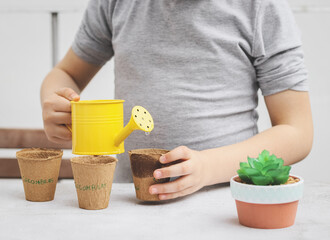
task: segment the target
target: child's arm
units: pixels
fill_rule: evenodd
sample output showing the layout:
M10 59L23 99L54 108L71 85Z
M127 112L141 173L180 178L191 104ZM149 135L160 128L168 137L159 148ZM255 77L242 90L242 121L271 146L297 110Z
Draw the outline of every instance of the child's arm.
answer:
M169 183L153 185L149 188L151 194L158 194L161 200L174 198L190 194L205 186L229 181L239 167L239 162L246 161L247 156L256 157L262 150L267 149L272 153L284 159L286 166L295 163L305 158L311 150L313 138L313 128L312 117L308 92L301 92L288 90L265 97L267 107L273 127L256 135L245 141L235 144L223 147L201 151L195 151L183 146L175 149L163 156L160 160L163 164L180 159L187 160L172 166L156 170L154 173L154 178L161 178L183 176L175 181Z
M58 143L64 143L71 140L71 133L63 124L71 124L71 107L70 100L79 100L79 93L85 88L88 83L101 67L86 62L81 59L70 49L66 55L51 71L46 77L42 83L40 95L43 115L44 129L49 140Z

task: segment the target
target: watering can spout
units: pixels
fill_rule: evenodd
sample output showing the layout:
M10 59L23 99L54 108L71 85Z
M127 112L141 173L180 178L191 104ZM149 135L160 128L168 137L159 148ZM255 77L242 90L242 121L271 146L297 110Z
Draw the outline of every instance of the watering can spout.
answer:
M119 146L134 130L141 130L146 132L150 132L154 129L154 124L153 119L149 112L144 108L140 106L135 106L134 108L133 106L131 117L129 123L119 132L115 138L114 142L115 146Z

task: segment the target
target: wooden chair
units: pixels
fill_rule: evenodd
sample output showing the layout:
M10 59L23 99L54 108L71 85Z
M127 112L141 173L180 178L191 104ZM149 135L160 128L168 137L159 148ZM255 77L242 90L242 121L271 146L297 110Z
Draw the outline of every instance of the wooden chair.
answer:
M65 149L71 149L71 144L56 144L49 141L46 136L43 130L39 129L8 129L0 128L0 149L20 149L33 147L42 148ZM18 163L16 157L2 158L0 156L0 177L13 178L20 178L20 173ZM72 178L72 171L71 166L70 159L63 159L61 165L60 171L59 178Z

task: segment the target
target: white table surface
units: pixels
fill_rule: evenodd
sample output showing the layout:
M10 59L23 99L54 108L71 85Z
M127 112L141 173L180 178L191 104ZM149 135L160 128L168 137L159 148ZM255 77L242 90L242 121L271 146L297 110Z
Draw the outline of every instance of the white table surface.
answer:
M299 205L295 225L286 229L266 230L248 228L240 225L237 218L235 204L231 196L229 186L225 184L206 188L188 197L159 204L149 204L141 202L136 199L133 184L113 184L109 207L103 210L85 210L79 209L73 180L59 180L54 200L49 202L30 202L25 200L22 181L18 179L0 179L0 239L22 239L26 240L51 239L152 239L240 239L245 240L254 239L291 239L330 239L330 183L314 183L306 182L304 196Z

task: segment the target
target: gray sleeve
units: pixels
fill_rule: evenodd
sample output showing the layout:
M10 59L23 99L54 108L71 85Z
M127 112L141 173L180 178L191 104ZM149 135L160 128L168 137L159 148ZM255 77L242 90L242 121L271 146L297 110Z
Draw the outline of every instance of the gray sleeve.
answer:
M253 49L254 65L256 70L257 80L263 95L266 96L290 89L298 91L308 91L307 76L307 71L304 62L304 56L300 37L300 33L297 27L294 17L286 0L261 0L257 18L256 19L254 38Z
M73 42L72 48L76 55L85 61L92 64L101 66L107 62L114 54L112 46L112 35L110 27L111 20L110 9L110 5L109 0L90 0L90 1L84 15L82 22Z

